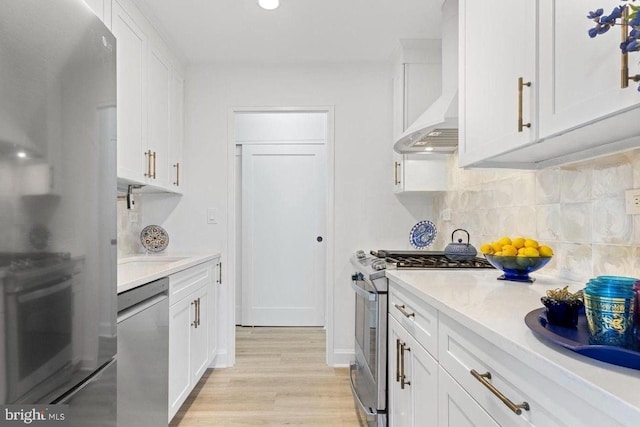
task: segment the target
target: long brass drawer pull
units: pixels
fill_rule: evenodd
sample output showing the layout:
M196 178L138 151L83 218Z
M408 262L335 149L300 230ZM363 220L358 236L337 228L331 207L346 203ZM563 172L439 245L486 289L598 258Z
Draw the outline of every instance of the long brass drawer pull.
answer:
M405 305L402 305L394 304L395 308L399 310L405 317L409 318L411 317L415 317L415 313L410 313L405 310Z
M145 177L152 178L151 167L151 158L152 154L151 150L149 150L144 153L147 163L147 170L145 174L144 175Z
M518 133L522 132L524 127L530 128L532 123L523 123L523 86L531 87L531 82L524 82L523 77L519 77L518 82Z
M401 389L405 389L405 386L411 385L411 382L406 380L406 377L404 369L404 353L405 351L410 352L410 348L406 347L406 343L402 343L401 346L401 358L400 356L401 364L401 372L400 381Z
M173 181L173 185L178 186L180 185L180 165L181 164L177 163L172 166L176 169L176 179L174 183Z
M400 370L400 355L401 341L398 339L396 339L396 382L399 382L400 380L401 375Z
M198 326L197 313L197 304L198 304L197 300L193 300L191 303L192 306L194 306L194 321L190 324L195 328L199 327Z
M496 396L511 410L517 415L521 415L523 409L528 411L530 408L529 404L526 401L520 404L516 404L509 399L496 388L487 380L491 380L491 373L487 372L484 374L479 374L474 368L470 372L472 376L473 376L487 388Z

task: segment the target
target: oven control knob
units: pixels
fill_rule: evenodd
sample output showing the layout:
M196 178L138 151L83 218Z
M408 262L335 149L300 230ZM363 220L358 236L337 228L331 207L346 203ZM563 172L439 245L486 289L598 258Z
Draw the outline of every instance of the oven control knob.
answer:
M382 270L386 269L386 263L384 260L378 259L379 260L374 260L371 265L371 267L375 270Z
M363 250L360 250L356 251L355 255L357 259L364 259L366 256L365 252Z

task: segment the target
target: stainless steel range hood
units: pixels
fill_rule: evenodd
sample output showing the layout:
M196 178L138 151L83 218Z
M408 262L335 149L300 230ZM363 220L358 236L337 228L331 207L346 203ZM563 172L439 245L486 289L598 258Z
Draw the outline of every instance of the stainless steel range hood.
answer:
M458 142L458 0L446 0L442 7L442 15L443 19L442 26L442 95L423 113L405 131L394 144L394 150L400 153L421 152L429 151L451 153L457 149Z

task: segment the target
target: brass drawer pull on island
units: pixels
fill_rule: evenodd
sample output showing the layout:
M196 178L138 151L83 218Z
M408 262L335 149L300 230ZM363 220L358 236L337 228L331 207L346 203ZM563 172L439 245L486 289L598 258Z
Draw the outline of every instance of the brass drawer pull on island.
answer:
M400 362L399 364L400 359L401 345L401 341L398 339L396 339L396 382L400 382L401 375L400 368Z
M518 133L522 132L524 127L531 128L531 123L523 123L523 86L531 87L531 82L524 82L523 77L519 77L518 82Z
M415 317L415 313L410 313L405 310L405 308L406 308L404 304L402 305L394 304L395 308L399 310L406 318Z
M524 402L520 404L515 404L503 394L488 381L491 379L491 373L487 372L484 374L479 374L474 368L470 372L472 376L473 376L487 388L496 396L511 410L516 414L519 415L522 413L522 409L529 411L530 407L528 403Z
M405 386L411 385L411 382L406 380L406 377L404 367L405 367L404 360L404 353L405 351L410 352L410 348L406 347L406 343L401 343L400 362L400 371L401 369L400 381L401 389L405 389Z

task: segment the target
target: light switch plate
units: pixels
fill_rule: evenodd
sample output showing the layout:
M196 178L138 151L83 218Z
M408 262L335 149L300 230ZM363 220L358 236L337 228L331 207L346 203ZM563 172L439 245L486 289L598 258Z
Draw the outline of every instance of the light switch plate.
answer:
M218 217L218 212L217 208L207 208L207 223L210 224L217 224L218 222L217 215Z
M451 219L451 209L449 208L447 208L442 210L440 216L441 216L441 220L446 221L450 221Z
M139 220L139 216L137 212L128 211L129 218L129 222L132 223L137 223Z

